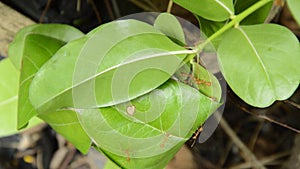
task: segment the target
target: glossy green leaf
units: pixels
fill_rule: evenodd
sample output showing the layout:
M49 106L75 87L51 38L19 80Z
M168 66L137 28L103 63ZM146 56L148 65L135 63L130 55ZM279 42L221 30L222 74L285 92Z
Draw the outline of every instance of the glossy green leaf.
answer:
M253 24L264 23L267 17L272 6L272 2L270 0L270 2L266 4L266 5L252 13L239 23L241 25L249 25ZM215 21L211 21L199 16L196 16L199 22L201 31L203 34L204 32L204 36L209 37L212 35L224 26L228 21L217 22ZM259 0L237 0L234 7L235 9L236 15L242 12L258 1ZM219 44L223 37L223 34L219 36L212 40L212 43L217 50Z
M1 61L0 62L0 137L6 136L18 133L17 126L17 109L18 91L19 77L19 73L9 59L5 59ZM37 118L33 118L30 122L28 126L28 127L32 127L36 125L42 123L40 122L42 121Z
M263 25L243 26L233 29L226 33L226 34L218 49L218 56L221 70L227 82L234 92L246 102L252 106L261 107L266 107L272 104L276 100L283 100L289 98L297 88L299 83L300 66L300 50L298 40L293 33L286 28L275 24L261 24Z
M290 10L293 16L299 25L300 25L300 9L299 11L300 7L300 1L298 0L287 0L287 3Z
M25 127L28 122L31 118L37 114L30 102L28 98L29 92L29 87L32 80L39 68L54 55L55 52L67 42L84 35L80 31L74 28L67 25L60 25L56 24L42 25L37 24L25 28L19 31L16 35L14 41L10 46L9 51L10 56L8 56L14 60L18 60L22 61L21 68L20 85L19 90L18 113L18 128ZM14 61L15 65L18 63Z
M62 107L91 108L108 106L127 101L142 95L154 89L166 81L178 68L181 64L187 53L191 53L173 42L167 37L150 25L136 20L123 20L113 22L103 25L90 33L85 37L69 43L63 47L41 68L32 82L30 90L30 99L35 108L41 112L45 112ZM34 94L39 92L39 96Z
M165 167L173 158L183 145L184 144L178 144L168 151L153 157L141 158L137 158L125 157L121 156L108 152L104 153L105 155L111 157L109 158L117 159L117 161L114 161L115 165L109 165L110 169L118 169L123 168L138 169L142 168L149 169L161 169ZM116 164L117 164L123 167L117 167ZM103 153L103 150L100 151Z
M90 148L91 144L91 140L90 139L82 128L79 122L75 111L71 110L59 110L55 112L46 113L38 115L38 116L51 126L54 130L60 134L66 139L72 143L75 147L83 153L86 154Z
M173 15L168 13L161 13L156 19L154 25L155 28L159 30L173 40L182 46L186 44L184 32L182 27L180 23L177 18Z
M215 76L202 66L195 62L191 62L186 64L179 69L174 75L175 79L176 79L189 85L193 87L206 96L220 103L221 99L222 92L220 84L218 80Z
M115 163L110 160L106 160L108 161L105 163L104 169L120 169L120 167L118 167Z
M67 25L57 24L36 24L29 26L25 27L18 32L15 36L13 42L10 44L8 53L9 57L9 58L18 70L20 70L21 66L21 61L22 61L25 43L25 39L27 35L32 33L41 35L49 37L65 42L67 42L71 40L76 39L84 35L84 34L75 28Z
M218 102L220 102L222 93L221 87L217 78L211 73L206 69L197 63L195 62L192 63L193 71L193 75L191 79L191 80L193 84L200 92Z
M203 18L199 16L196 16L199 22L201 31L203 32L206 37L208 37L212 35L217 31L223 27L224 25L225 27L226 21L218 22L208 20Z
M169 80L161 86L147 94L128 102L111 107L107 107L98 109L84 109L78 111L78 117L81 124L85 131L97 146L116 163L125 168L163 168L179 149L192 135L197 129L219 105L211 99L203 95L195 89L187 85L173 80Z
M271 1L265 5L254 12L245 18L240 24L243 25L250 25L255 24L264 23L267 18L272 7L273 2ZM242 12L260 0L236 0L235 4L235 8L236 14L238 14Z
M37 115L36 111L31 104L28 98L29 96L29 87L34 76L41 66L53 56L58 49L62 47L66 43L59 40L48 37L41 35L32 33L32 34L27 35L25 39L22 60L22 65L21 70L19 90L18 109L18 128L22 128L26 126L28 122L33 116ZM40 95L37 92L36 95Z
M201 34L202 32L202 37L210 37L212 35L224 26L226 25L227 21L217 22L208 20L203 18L199 16L196 16L196 17L198 20L200 26ZM221 35L212 40L211 43L215 49L217 49L220 42L222 40L223 34L221 34Z
M174 2L192 12L195 14L200 16L206 19L214 21L224 21L231 17L230 16L234 15L234 11L233 0L200 0L202 1L196 0L173 0Z

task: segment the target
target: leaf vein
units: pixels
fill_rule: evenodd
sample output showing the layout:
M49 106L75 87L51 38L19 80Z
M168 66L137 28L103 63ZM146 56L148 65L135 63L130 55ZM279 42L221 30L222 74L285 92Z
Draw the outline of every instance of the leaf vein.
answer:
M17 100L17 96L18 95L14 96L5 100L1 102L0 103L0 107L10 103L16 100Z
M256 57L263 69L265 75L269 84L272 89L273 93L274 93L275 90L270 77L266 67L265 66L265 65L259 54L254 45L244 30L240 27L238 27L238 31L239 29L243 36L244 36L251 47L251 48L255 54Z
M218 0L215 0L218 4L224 8L230 15L234 15L233 11L232 11L223 3Z

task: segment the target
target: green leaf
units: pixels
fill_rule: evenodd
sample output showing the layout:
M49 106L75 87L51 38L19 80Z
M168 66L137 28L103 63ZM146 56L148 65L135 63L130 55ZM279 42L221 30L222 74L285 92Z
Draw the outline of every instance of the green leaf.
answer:
M224 26L226 25L227 21L217 22L208 20L203 18L199 16L196 16L200 25L200 29L202 34L202 37L210 37L212 35ZM216 50L217 49L220 42L222 40L223 34L221 34L221 35L217 37L211 41L211 45L209 46L213 46Z
M223 27L224 25L225 27L226 21L220 22L216 22L205 19L199 16L196 16L199 22L200 26L201 32L203 32L206 37L208 37L212 35L217 31Z
M298 0L287 0L287 3L290 10L292 14L296 21L297 21L298 25L300 25L300 9L299 11L300 7L300 1Z
M272 6L272 2L271 1L264 6L254 12L241 21L240 25L249 25L253 24L264 23L270 11ZM205 37L209 37L212 35L224 26L226 25L229 20L220 22L212 21L206 19L200 16L196 16L199 22L200 26L201 32L204 33ZM260 0L237 0L234 7L235 9L236 15L237 15L245 10L255 3ZM217 49L220 42L222 40L223 34L212 40L212 43L216 49Z
M18 133L17 126L17 109L18 91L19 77L19 73L13 65L9 59L5 59L1 61L0 62L0 137L6 136ZM28 126L28 127L32 127L36 125L42 123L40 122L42 121L37 118L33 118L30 122Z
M41 35L32 33L32 34L27 35L25 39L22 60L22 61L19 90L18 109L18 129L25 127L30 119L37 114L36 110L33 107L28 99L29 95L29 88L30 84L36 73L42 65L52 57L58 49L62 47L65 43L59 40L48 37ZM35 94L38 95L38 93Z
M202 66L196 62L192 61L191 63L188 63L181 67L174 75L174 77L180 81L193 87L206 96L220 103L221 99L222 92L220 84L218 80L215 76Z
M234 11L233 2L232 0L200 0L202 1L196 0L173 0L174 2L192 12L195 14L200 16L206 19L214 21L224 21L228 19L232 16L234 15Z
M67 42L71 40L76 39L82 36L84 34L75 28L67 25L57 24L36 24L29 26L25 27L18 32L15 36L13 42L10 44L8 53L9 57L14 65L19 71L21 67L21 61L22 61L25 43L25 39L27 35L32 33L42 35L56 39L60 40L61 41Z
M82 128L79 122L75 111L69 110L59 110L55 112L51 112L38 115L38 117L42 119L51 126L54 130L60 134L66 139L72 143L75 147L83 153L86 154L89 150L91 145L91 141L90 139Z
M244 26L232 29L228 32L226 34L218 49L218 57L221 70L227 82L234 92L246 102L252 106L261 107L266 107L272 104L276 100L283 100L289 98L297 88L299 82L300 66L300 50L298 40L293 33L286 28L275 24L260 24L262 25Z
M113 165L109 164L109 166L107 167L111 167L113 168L106 168L109 169L117 169L124 168L137 169L141 168L146 169L160 169L165 167L173 158L183 145L184 144L179 144L177 145L168 151L158 155L154 157L141 158L137 158L125 157L114 154L109 152L105 152L105 154L103 150L100 150L101 152L107 156L111 157L110 158L116 159L118 160L113 162L116 163ZM117 164L123 167L117 167L117 166L116 164Z
M193 71L192 82L195 87L202 93L208 97L209 97L218 102L220 102L222 93L221 87L217 78L211 73L206 69L197 63L196 62L192 62Z
M128 102L111 107L107 107L98 109L83 109L78 111L77 115L82 126L89 136L98 147L115 162L125 168L159 168L163 168L179 149L192 135L197 129L209 116L220 105L211 99L203 95L195 89L187 85L173 80L169 80L161 86L147 94Z
M108 161L105 163L104 169L120 169L120 167L118 167L115 163L110 160L106 160Z
M186 44L184 32L182 27L180 23L177 18L173 15L168 13L161 13L156 19L154 25L155 28L159 30L170 38L174 41L183 46L184 45Z
M269 14L270 11L272 7L273 2L271 1L265 5L254 12L245 18L240 24L241 25L251 25L255 24L264 23ZM242 12L260 0L236 0L235 7L236 14L238 14Z
M192 53L174 43L167 37L150 25L136 20L120 20L103 25L90 33L85 37L69 43L60 49L39 71L32 82L30 90L30 99L35 108L41 113L64 107L88 108L103 107L125 102L149 92L165 82L178 68L187 53Z

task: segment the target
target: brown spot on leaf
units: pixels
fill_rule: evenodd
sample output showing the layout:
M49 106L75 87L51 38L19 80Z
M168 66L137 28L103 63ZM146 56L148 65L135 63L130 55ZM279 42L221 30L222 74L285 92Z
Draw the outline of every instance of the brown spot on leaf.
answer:
M129 150L126 150L125 153L127 157L126 158L127 161L130 162L130 157Z
M166 133L164 138L161 144L160 145L161 148L163 148L168 140L170 135L172 135L170 133Z
M135 106L133 105L129 106L126 108L126 110L127 114L133 116L135 112Z

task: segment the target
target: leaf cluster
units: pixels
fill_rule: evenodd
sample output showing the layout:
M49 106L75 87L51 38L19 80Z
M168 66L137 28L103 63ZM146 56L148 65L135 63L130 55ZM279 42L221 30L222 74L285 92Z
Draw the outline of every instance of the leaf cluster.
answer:
M17 112L17 125L18 129L38 123L33 121L36 117L46 122L55 130L75 145L81 152L86 153L92 145L111 159L120 166L127 168L137 167L148 168L160 168L165 166L178 150L193 134L197 129L220 104L220 88L218 80L210 73L199 65L193 63L195 71L190 76L210 84L205 86L201 85L192 87L182 81L174 80L173 75L187 62L186 58L197 54L183 46L185 42L183 31L175 16L168 14L162 14L157 19L154 26L135 20L120 20L102 25L85 35L75 28L65 25L54 24L44 25L35 25L24 28L17 34L9 49L9 58L2 62L3 73L7 75L3 81L7 84L14 86L12 93L3 99L1 109L7 110L6 106L16 108L11 112ZM164 26L164 20L172 20L175 26L171 30ZM2 135L12 134L11 132L5 131ZM193 66L189 65L187 69L191 70ZM9 106L10 101L14 104ZM215 88L218 92L214 93ZM161 158L167 159L162 161Z
M153 25L131 19L114 21L100 26L87 34L67 25L57 24L33 25L18 31L9 49L9 58L0 62L0 113L2 125L0 135L5 136L16 132L15 124L19 130L40 123L40 119L44 121L76 146L81 152L86 153L92 145L119 166L125 168L163 168L179 149L220 105L222 92L219 82L215 77L194 59L211 44L215 44L220 69L227 82L234 92L248 104L258 107L267 107L275 101L289 98L299 85L300 75L300 44L294 34L286 28L275 24L264 24L272 6L272 0L188 0L174 0L174 2L194 13L199 20L201 31L208 37L194 46L186 46L186 39L182 26L175 16L165 13L158 16ZM289 5L298 23L300 16L292 6L299 5L298 1L288 0Z

